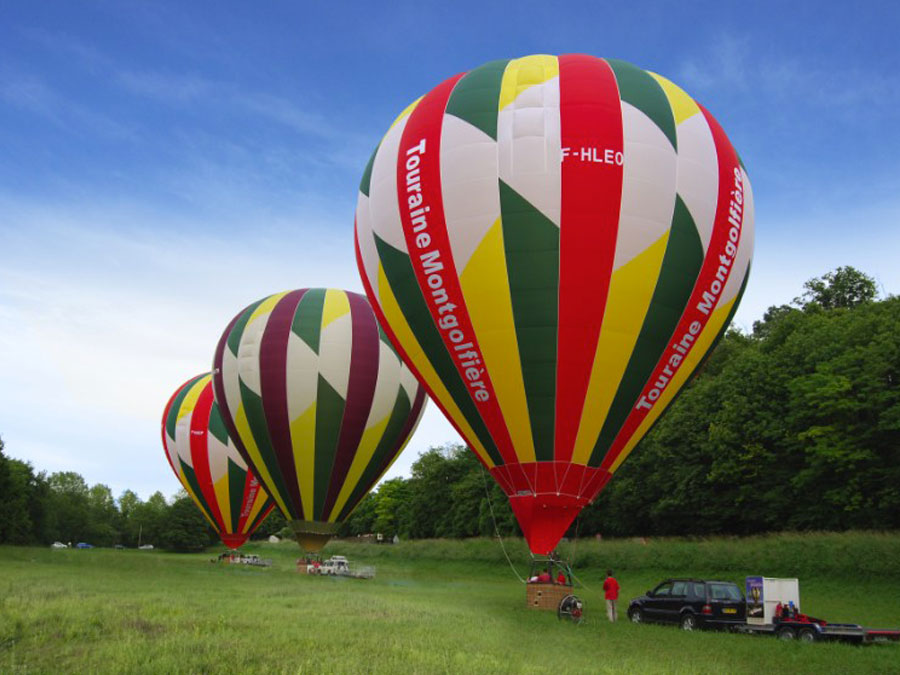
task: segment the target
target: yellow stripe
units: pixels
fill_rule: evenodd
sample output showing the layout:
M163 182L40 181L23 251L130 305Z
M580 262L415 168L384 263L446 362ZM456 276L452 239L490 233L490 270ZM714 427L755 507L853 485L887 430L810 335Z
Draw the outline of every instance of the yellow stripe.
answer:
M522 92L531 87L545 82L559 75L559 65L557 56L537 54L511 60L507 65L502 80L499 101L499 109L502 110L516 99Z
M611 278L608 298L572 458L573 463L584 464L588 462L634 348L658 279L669 236L668 231L644 251L614 272Z
M510 433L513 446L520 462L535 462L536 458L513 316L501 223L499 217L477 247L459 278L466 304L499 405Z
M259 476L262 480L263 485L274 485L273 479L266 466L250 429L243 403L240 403L234 417L234 421L239 437L244 444L245 448L251 459L253 464L259 471ZM290 512L285 503L277 493L270 494L284 514L289 514Z
M397 302L388 282L382 265L379 260L377 295L388 324L392 329L398 341L418 371L459 429L472 449L476 452L489 469L495 465L439 378L412 332Z
M698 336L697 341L688 356L681 364L675 375L664 390L655 404L623 448L611 466L610 473L614 473L649 429L656 420L664 411L706 354L727 319L735 300L733 299L714 311L702 333Z
M230 499L230 488L228 480L228 471L219 480L214 483L213 487L219 509L223 522L224 532L234 532L231 516Z
M676 126L680 124L687 119L699 113L700 109L696 102L685 92L679 87L664 77L652 72L648 73L656 79L661 86L668 99L674 115Z
M242 534L245 534L249 532L251 526L257 517L263 506L267 502L266 498L267 494L261 486L257 492L249 514L245 521Z
M397 117L389 127L388 132L389 133L391 129L404 119L409 116L416 107L423 97L420 97L407 106ZM384 135L387 136L387 133Z
M198 506L199 509L206 519L217 533L220 532L220 526L212 520L212 518L207 514L207 510L202 506L203 502L197 496L189 484L185 479L182 483L186 491Z
M260 316L269 314L275 306L289 291L282 292L272 295L262 301L252 313L245 326L244 331L246 331L246 327L250 325L255 320Z
M184 416L193 412L200 395L208 382L210 381L211 375L206 375L192 385L186 395L182 400L180 407L177 411L176 420L180 420Z
M343 290L327 289L323 304L322 317L320 330L322 331L331 323L335 320L350 313L350 306L347 294Z
M350 468L345 479L338 497L328 519L329 522L334 522L360 480L381 440L392 414L393 410L390 410L383 420L365 430Z
M313 514L314 473L315 463L316 404L315 400L310 407L295 419L290 422L290 434L298 485L300 492L303 511L303 517L308 519L308 514Z

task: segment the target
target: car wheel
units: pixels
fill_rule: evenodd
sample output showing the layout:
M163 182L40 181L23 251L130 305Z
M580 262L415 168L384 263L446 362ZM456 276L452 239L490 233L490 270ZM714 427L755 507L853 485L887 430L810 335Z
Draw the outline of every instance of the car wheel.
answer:
M692 631L698 628L698 624L695 615L689 613L682 615L680 623L682 629L686 631Z
M777 633L778 639L787 641L794 640L796 636L794 630L789 627L782 627Z
M804 628L798 632L798 639L802 642L807 643L811 643L815 641L817 637L815 631L811 628Z
M644 618L642 610L639 608L634 608L629 611L629 617L632 623L640 624L644 622Z

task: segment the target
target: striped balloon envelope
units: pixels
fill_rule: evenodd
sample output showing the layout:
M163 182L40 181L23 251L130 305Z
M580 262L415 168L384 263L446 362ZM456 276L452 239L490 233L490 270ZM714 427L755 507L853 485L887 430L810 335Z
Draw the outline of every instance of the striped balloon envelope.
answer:
M406 108L391 126L363 171L356 213L356 253L364 286L382 324L433 398L505 491L534 553L551 551L582 507L591 501L669 404L726 329L744 289L752 253L753 203L749 180L737 153L712 115L669 80L621 61L576 54L495 61L448 79Z
M249 464L289 521L302 548L312 552L320 549L396 459L416 427L425 406L426 394L379 326L367 300L361 295L340 290L313 288L280 293L251 304L234 318L223 334L215 354L213 384L226 424Z
M226 429L213 395L210 374L195 376L177 389L166 405L162 420L162 438L168 460L178 479L228 548L236 549L242 546L269 514L274 506L239 454Z

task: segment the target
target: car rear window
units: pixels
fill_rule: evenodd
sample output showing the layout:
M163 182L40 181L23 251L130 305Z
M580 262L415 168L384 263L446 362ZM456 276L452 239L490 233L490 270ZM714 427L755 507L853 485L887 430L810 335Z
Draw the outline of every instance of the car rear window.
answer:
M700 598L705 598L705 591L703 583L693 583L693 594Z
M709 584L710 590L710 599L732 601L740 601L742 598L740 591L736 585L732 584Z

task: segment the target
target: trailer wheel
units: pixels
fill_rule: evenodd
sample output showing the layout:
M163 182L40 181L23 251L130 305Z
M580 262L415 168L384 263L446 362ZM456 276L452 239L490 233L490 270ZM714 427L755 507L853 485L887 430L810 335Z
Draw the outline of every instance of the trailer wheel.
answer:
M697 627L697 619L693 614L687 613L682 615L680 624L682 629L686 631L694 631Z
M789 627L782 627L777 633L777 637L781 640L790 641L795 639L795 633L793 629Z
M817 636L814 630L810 628L804 628L799 631L798 638L801 642L808 643L816 642Z

